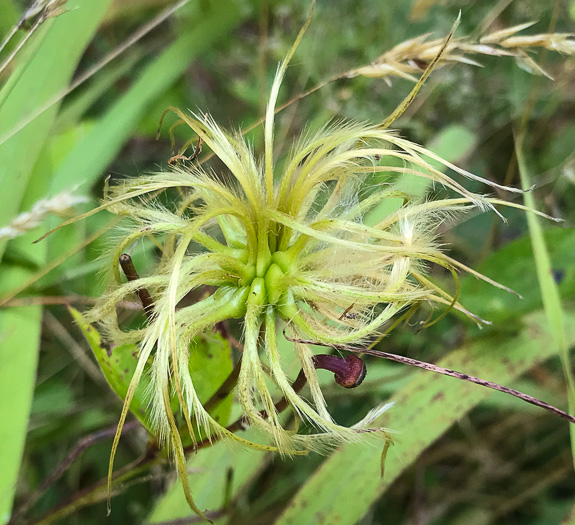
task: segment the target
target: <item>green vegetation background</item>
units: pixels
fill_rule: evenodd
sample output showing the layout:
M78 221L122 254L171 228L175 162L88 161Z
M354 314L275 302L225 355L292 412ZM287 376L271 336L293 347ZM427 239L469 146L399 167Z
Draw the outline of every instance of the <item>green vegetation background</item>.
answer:
M221 125L246 128L261 116L276 64L289 49L309 10L309 1L193 0L62 100L52 104L73 80L89 69L170 3L162 0L69 0L66 13L42 25L0 79L0 228L40 199L68 188L91 198L90 209L100 198L104 179L130 177L165 166L172 153L167 131L155 139L160 115L170 105L211 113ZM569 523L575 499L575 483L567 423L536 408L478 386L371 359L366 383L353 392L341 392L325 373L326 395L337 421L352 423L387 398L397 402L382 423L398 432L388 456L384 481L379 478L380 448L349 446L326 457L312 456L288 460L218 444L190 459L192 491L200 508L216 511L217 523L339 524L542 524ZM553 75L554 81L524 72L511 58L480 57L483 68L461 65L436 70L408 112L394 125L403 135L498 183L521 184L514 154L514 129L527 111L523 174L538 186L533 195L536 208L566 220L562 225L543 224L543 235L518 212L506 209L507 225L492 214L469 216L462 224L442 227L443 238L455 257L524 295L523 301L467 276L463 278L462 301L467 308L494 323L481 331L454 314L423 332L410 325L396 329L380 348L509 385L566 409L567 397L560 356L575 343L575 233L572 228L575 197L575 63L574 58L541 52L535 58ZM13 297L0 310L0 521L6 522L82 437L115 424L122 404L102 378L84 338L64 305L67 300L80 310L105 288L99 257L112 238L109 215L103 213L34 245L32 241L62 219L51 218L34 231L8 243L0 240L0 298ZM398 43L422 34L447 35L460 9L463 17L457 35L475 35L529 21L538 21L528 34L545 32L556 22L555 31L570 32L575 26L575 2L526 0L484 2L392 0L318 1L312 24L290 68L281 93L284 101L335 74L370 62ZM107 519L104 501L75 510L65 502L107 475L109 439L90 446L26 513L27 522L85 524L194 523L170 465L157 466L122 485ZM276 143L288 149L295 135L336 117L381 122L413 87L408 81L358 78L335 82L286 109L279 118ZM122 439L116 465L126 465L146 451L146 432L131 432ZM0 0L0 35L6 34L18 21L25 6L14 0ZM192 137L181 127L176 134L180 144ZM261 129L250 134L257 148L261 148ZM448 277L433 268L432 277L449 283ZM50 106L19 132L19 127L46 106ZM541 257L535 262L533 251L549 255L549 266Z

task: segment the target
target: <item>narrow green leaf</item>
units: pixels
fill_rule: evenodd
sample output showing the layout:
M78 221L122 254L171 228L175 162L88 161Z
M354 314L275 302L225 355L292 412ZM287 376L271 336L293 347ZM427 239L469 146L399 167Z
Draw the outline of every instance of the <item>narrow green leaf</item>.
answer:
M41 328L42 308L37 306L0 310L0 422L0 466L0 523L5 523L10 517L26 435L35 382ZM9 290L26 282L33 273L35 268L45 264L48 245L31 249L31 243L37 231L32 231L25 235L12 241L11 246L12 250L20 255L19 264L9 265L3 264L0 273L0 296ZM24 196L24 205L30 205L47 190L49 178L49 154L45 148L38 157L44 162L39 163L33 174L37 181Z
M566 340L564 315L559 290L555 281L550 259L543 232L539 219L535 214L528 214L527 219L533 250L540 290L547 319L552 335L552 344L554 351L559 354L567 385L569 408L571 414L575 414L575 382L569 357L569 347ZM523 149L523 137L519 136L516 142L516 155L522 184L524 189L530 188L531 178ZM570 426L572 458L575 468L575 426ZM535 202L532 192L528 192L523 195L526 206L535 209Z
M348 445L328 458L294 497L275 523L279 525L306 523L337 523L341 525L357 523L375 501L382 495L395 479L416 460L419 455L457 421L488 396L504 395L479 386L426 372L422 372L389 400L397 403L382 418L381 424L397 431L387 457L385 479L381 480L379 472L381 449L357 445ZM525 317L524 327L516 337L503 340L497 346L492 339L484 341L480 340L466 347L453 352L438 364L444 367L457 370L505 385L538 363L554 355L553 340L554 336L542 311ZM567 340L570 345L575 344L575 313L570 312L566 319Z
M34 54L27 59L13 74L13 80L8 82L0 92L0 136L4 136L66 87L85 48L91 39L111 0L70 0L67 5L68 12L46 23L31 40L30 44L34 47ZM0 146L0 186L2 190L0 212L0 226L7 224L20 210L21 203L34 165L52 126L57 109L57 105L44 113L14 136ZM5 250L6 240L0 240L0 261Z
M183 32L181 36L145 68L125 95L114 104L79 144L70 153L54 175L57 184L62 187L71 181L93 184L103 173L106 168L119 152L147 110L153 103L186 69L191 62L233 28L237 26L243 18L237 3L229 0L223 0L214 9L203 15L192 30ZM78 180L79 166L82 166L80 180Z
M6 523L10 516L26 435L35 382L42 315L41 307L29 307L13 308L0 312L0 397L0 466L0 523ZM6 283L20 282L28 277L29 271L14 268L1 270L0 289L5 288ZM45 254L45 247L35 256L41 260Z

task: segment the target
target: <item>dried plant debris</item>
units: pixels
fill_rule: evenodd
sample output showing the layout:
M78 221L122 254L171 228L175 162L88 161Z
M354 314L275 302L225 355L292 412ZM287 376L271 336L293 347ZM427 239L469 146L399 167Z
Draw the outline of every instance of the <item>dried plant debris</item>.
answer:
M476 42L467 37L453 38L438 62L437 67L458 63L480 66L481 64L470 56L479 55L513 57L524 68L534 74L541 74L551 78L527 53L533 49L541 48L569 55L575 53L575 33L556 33L527 36L515 36L520 32L532 26L536 22L529 22L485 35ZM379 57L370 64L350 71L345 76L349 78L360 76L385 79L389 82L389 77L405 78L417 82L418 76L437 55L445 39L429 40L430 34L428 33L400 43Z

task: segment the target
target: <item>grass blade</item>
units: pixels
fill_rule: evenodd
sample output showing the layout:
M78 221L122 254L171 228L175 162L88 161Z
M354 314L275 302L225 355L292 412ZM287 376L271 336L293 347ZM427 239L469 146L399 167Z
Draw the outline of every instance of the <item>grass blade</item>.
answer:
M542 227L537 216L531 213L526 216L533 250L540 290L547 321L551 331L554 350L559 354L567 385L569 408L569 413L573 415L575 408L575 381L571 368L569 356L569 348L566 337L565 330L564 314L558 287L554 279L549 252L546 245ZM523 149L523 138L521 134L516 141L516 154L521 182L524 189L528 189L532 183ZM525 192L524 199L526 206L535 209L535 202L532 192ZM575 467L575 428L571 427L570 431L572 456Z
M85 47L89 43L111 0L71 0L68 4L69 11L55 19L48 21L31 42L34 52L33 56L23 57L28 59L15 72L0 93L0 135L4 135L31 113L35 107L40 107L67 86ZM0 212L0 225L5 225L19 212L24 193L28 184L32 170L53 123L58 107L54 106L17 134L0 146L0 185L2 189ZM7 242L0 240L0 259L2 258Z
M29 114L32 103L40 105L67 85L85 48L88 44L106 10L109 0L69 1L70 12L46 24L32 40L26 63L21 66L0 92L0 134L4 134ZM3 423L0 428L0 466L0 522L5 523L10 515L25 439L35 380L42 313L41 307L32 306L0 311L0 322L0 419ZM40 154L52 127L57 108L54 107L0 147L0 225L7 224L23 208L30 207L50 190L49 154ZM39 268L45 263L48 245L43 248L30 244L37 232L13 241L12 247L17 249L20 258ZM5 292L27 280L32 271L22 266L4 267L1 272L0 288ZM4 253L7 241L0 241L0 260Z

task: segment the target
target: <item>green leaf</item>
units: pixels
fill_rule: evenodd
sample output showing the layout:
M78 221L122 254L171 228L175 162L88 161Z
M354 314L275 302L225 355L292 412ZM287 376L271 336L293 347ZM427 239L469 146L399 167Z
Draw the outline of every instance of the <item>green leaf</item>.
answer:
M0 167L0 186L2 190L0 213L0 226L7 224L20 210L22 199L35 163L53 124L58 105L53 106L8 140L3 139L38 109L65 89L85 48L91 39L111 0L70 0L67 5L68 11L55 19L47 21L34 36L29 43L28 55L33 51L32 56L21 55L26 58L0 92ZM0 241L0 261L5 249L6 241Z
M560 357L567 387L570 414L575 414L575 382L569 357L569 346L566 339L564 314L559 291L554 277L549 253L539 219L535 214L529 214L527 218L541 295L547 319L552 335L552 346ZM530 188L531 178L523 149L523 137L519 137L516 143L516 153L521 181L524 189ZM570 426L572 460L575 467L575 426ZM535 202L532 192L528 192L524 194L525 205L535 210Z
M423 371L389 400L396 403L383 417L380 423L396 431L395 442L388 453L384 480L379 477L381 449L359 445L347 445L327 459L288 504L275 525L286 525L294 523L337 523L341 525L357 523L370 507L417 457L457 421L488 396L505 396L477 385ZM554 355L553 336L542 311L525 317L524 327L516 337L502 340L498 343L491 338L479 341L451 353L438 364L444 367L457 370L505 385L535 365ZM570 312L565 323L568 344L575 345L575 313Z
M230 344L219 334L214 333L194 341L191 348L189 366L196 391L202 403L207 401L225 380L233 368ZM130 382L138 362L138 349L136 345L109 345L103 344L101 336L95 327L85 321L81 313L70 306L70 312L89 344L103 373L111 388L121 400L125 400ZM144 373L136 390L129 409L150 433L154 434L147 408L149 401L150 383L149 374ZM226 424L231 410L232 397L229 396L214 409L212 416L224 425ZM178 411L177 396L172 397L172 406L174 413Z
M135 80L129 91L113 104L81 142L66 157L54 175L55 179L61 186L72 180L93 185L106 168L118 154L147 110L153 103L187 68L192 61L241 22L242 18L240 10L236 2L225 0L218 3L217 8L202 15L201 20L192 30L183 32L181 36L144 69ZM82 166L80 181L78 181L78 166ZM161 115L157 115L158 123Z
M7 423L0 425L0 466L0 523L4 523L9 519L23 452L34 390L41 330L42 310L40 305L0 310L0 357L2 364L0 368L0 420ZM0 273L0 297L8 291L25 283L37 268L46 263L48 245L31 248L36 232L32 231L27 234L13 240L10 244L11 251L19 254L18 263L11 265L3 263ZM30 205L45 192L49 179L50 168L48 147L40 153L40 160L32 176L37 180L37 184L31 186L24 198L24 205Z
M69 311L88 342L103 373L111 388L123 402L126 397L129 385L137 364L137 347L133 345L120 345L116 346L103 344L100 334L92 325L86 322L82 314L70 306ZM132 412L149 432L153 434L151 422L147 416L146 407L146 390L150 384L149 377L144 373L135 392L130 408Z
M29 416L33 395L36 372L42 315L42 308L34 306L7 309L0 312L0 398L0 466L0 523L5 523L9 519L25 442ZM4 290L6 283L23 282L29 275L29 271L20 268L3 268L1 272L0 289ZM40 262L46 252L45 248L35 255Z
M502 325L503 321L520 318L526 313L541 308L543 303L538 285L537 270L533 263L533 251L530 238L524 237L508 244L492 255L476 268L479 272L518 292L524 299L500 290L495 290L489 283L473 278L467 278L462 281L461 295L463 305L475 314L492 322L496 325ZM558 290L562 297L572 297L575 293L575 261L572 256L575 251L575 230L556 228L543 232L550 258L550 273L559 277Z
M227 378L233 369L232 352L229 342L218 333L211 333L201 337L197 342L191 344L189 367L194 387L202 403L206 402L218 389ZM227 424L231 410L233 398L231 394L221 401L211 414L214 419L224 426Z

